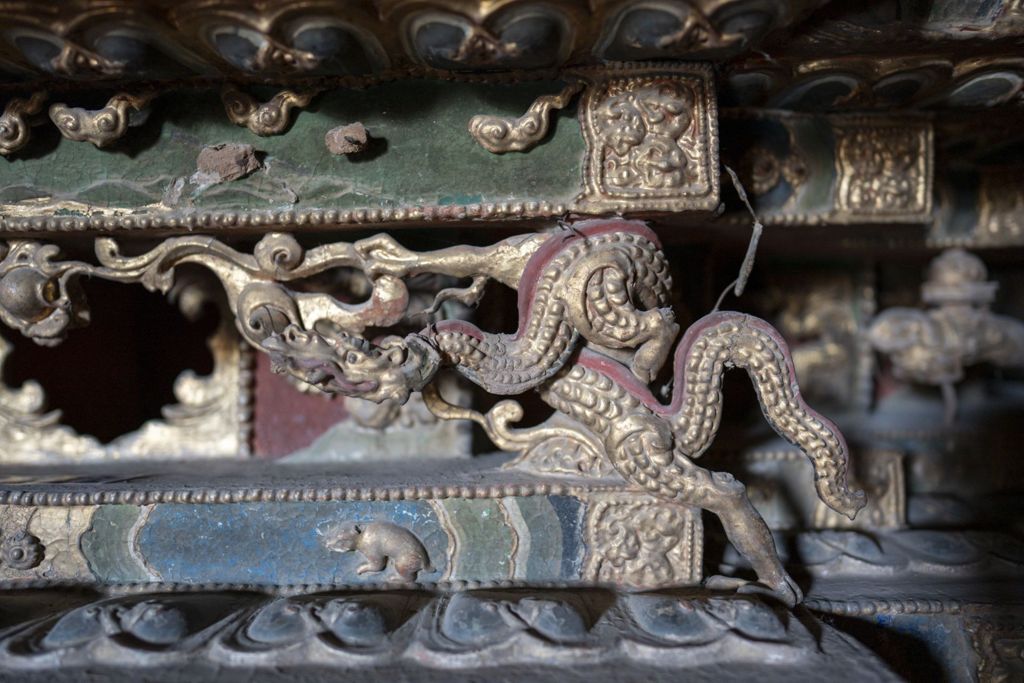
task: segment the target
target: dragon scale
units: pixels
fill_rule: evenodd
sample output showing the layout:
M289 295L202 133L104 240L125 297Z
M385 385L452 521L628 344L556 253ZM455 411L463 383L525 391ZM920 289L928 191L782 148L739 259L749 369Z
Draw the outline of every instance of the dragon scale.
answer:
M375 400L403 401L432 382L439 368L449 367L492 394L515 394L537 389L543 401L588 432L587 438L598 441L611 464L627 481L669 502L708 509L719 517L732 543L751 563L760 581L790 605L801 600L801 591L781 566L769 528L748 499L743 485L726 472L714 472L693 462L710 446L721 424L723 375L730 368L742 368L750 377L765 417L778 434L801 449L813 464L817 494L827 506L852 518L864 504L864 493L849 488L847 446L837 428L803 402L786 342L769 323L738 312L715 312L692 324L676 345L679 328L668 304L671 285L668 266L655 234L641 222L589 221L559 233L513 237L491 248L451 248L416 254L385 238L372 238L360 248L368 268L395 277L421 272L498 280L518 290L519 322L515 334L485 332L467 321L445 320L404 338L386 337L370 344L339 332L327 336L293 325L261 342L280 369L326 390ZM649 388L668 362L672 371L672 398L666 405ZM448 406L437 415L473 419L484 424L488 418L474 411Z
M801 396L781 339L759 320L740 313L715 313L697 322L680 343L675 354L673 400L667 405L660 403L616 362L592 352L584 352L578 362L541 389L541 398L557 410L572 417L606 440L617 421L632 413L665 420L670 427L677 454L695 460L709 447L719 427L722 408L722 381L725 371L733 366L747 370L764 413L775 432L804 451L814 466L816 487L822 500L834 510L852 517L863 504L863 493L850 491L847 481L848 458L846 445L835 426L805 404ZM614 462L623 475L650 489L650 482L657 482L663 495L675 496L679 490L673 489L670 463L651 463L646 456L633 463Z
M578 238L572 233L562 248L551 257L542 252L534 257L542 266L535 282L522 282L519 290L520 328L513 334L485 333L472 324L460 321L447 321L437 324L428 334L448 363L472 381L495 394L517 394L530 389L554 375L568 362L582 335L610 348L629 347L645 325L652 327L661 323L665 314L655 307L666 305L671 287L668 265L658 247L641 233L613 232ZM635 291L640 305L653 311L638 310L630 300ZM572 292L582 292L582 300L573 300Z

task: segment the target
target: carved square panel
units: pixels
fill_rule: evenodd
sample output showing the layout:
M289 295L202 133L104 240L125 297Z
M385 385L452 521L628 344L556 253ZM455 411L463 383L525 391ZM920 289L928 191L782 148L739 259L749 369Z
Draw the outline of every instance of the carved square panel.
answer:
M577 208L589 212L714 210L719 202L718 142L717 112L711 69L706 65L674 65L651 68L627 66L617 70L604 70L601 77L591 82L581 101L580 118L587 146L583 194L577 199Z
M699 509L662 501L644 494L630 493L592 493L589 498L586 521L587 556L584 565L584 576L597 583L644 588L695 585L701 582L703 557L703 528Z
M930 219L932 203L932 128L930 122L901 119L884 126L875 118L837 117L835 121L837 184L835 207L839 214L857 221L892 221L923 222Z

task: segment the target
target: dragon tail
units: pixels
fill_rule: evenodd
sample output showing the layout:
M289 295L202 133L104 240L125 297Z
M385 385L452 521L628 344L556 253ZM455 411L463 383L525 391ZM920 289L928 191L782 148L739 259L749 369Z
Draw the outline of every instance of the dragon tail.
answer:
M706 449L718 428L721 411L721 382L726 368L735 367L744 369L750 377L766 419L779 435L802 450L809 457L814 469L816 490L822 501L832 509L852 519L866 503L865 492L851 489L848 484L848 447L838 428L806 404L801 396L788 346L776 329L759 318L735 312L717 312L706 316L691 327L676 351L676 389L681 393L672 404L677 406L676 430L685 452L694 458Z

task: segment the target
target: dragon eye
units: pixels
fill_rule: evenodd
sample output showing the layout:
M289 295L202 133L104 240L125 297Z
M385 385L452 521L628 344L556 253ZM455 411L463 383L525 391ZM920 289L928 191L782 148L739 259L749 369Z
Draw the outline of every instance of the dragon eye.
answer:
M354 364L358 362L359 358L358 354L355 352L349 352L346 357L346 362L350 364Z

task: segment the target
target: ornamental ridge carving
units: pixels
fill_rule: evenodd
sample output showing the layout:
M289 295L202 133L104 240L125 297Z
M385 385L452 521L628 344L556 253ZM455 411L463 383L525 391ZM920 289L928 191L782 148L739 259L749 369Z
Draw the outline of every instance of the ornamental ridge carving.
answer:
M836 211L843 216L870 221L895 221L924 222L930 220L932 201L932 129L929 124L880 126L876 122L860 124L856 118L839 117L835 125L837 177Z
M476 115L469 121L469 133L483 147L489 151L497 154L515 151L528 151L538 144L547 134L549 127L549 116L551 111L565 108L582 87L582 83L573 83L566 86L557 94L541 96L533 103L525 114L518 118L502 117L486 115Z
M412 252L384 234L354 243L332 243L304 250L292 236L266 235L249 256L209 237L176 236L140 256L124 257L112 239L96 240L98 267L82 263L54 264L54 269L169 290L179 264L201 265L219 277L243 337L270 356L274 369L328 392L372 400L405 402L413 392L426 391L428 407L442 405L441 417L467 416L466 409L450 406L430 387L442 369L449 369L494 395L516 395L532 389L570 425L561 432L599 453L631 488L679 510L706 509L720 517L730 539L755 570L759 583L789 605L801 600L801 591L783 569L768 527L747 498L744 486L727 473L710 471L695 463L716 438L722 407L721 379L727 367L740 367L750 376L766 419L780 435L801 449L813 463L817 495L831 508L852 518L865 503L864 494L847 486L848 449L838 429L801 399L788 348L779 333L764 321L738 312L715 312L694 323L676 345L679 329L668 301L672 278L656 235L640 222L598 220L579 223L566 230L514 236L487 247L456 246L429 252ZM444 320L404 337L387 336L371 341L361 336L368 328L390 328L408 317L409 296L405 278L427 273L470 279L472 284L439 292L431 309L449 297L471 302L481 297L481 283L495 280L519 291L519 328L514 334L490 333L462 320ZM73 316L49 302L68 299L74 276L56 278L45 276L51 292L39 301L39 279L0 280L0 290L11 289L13 301L29 301L14 317L29 313L51 337L60 335ZM335 268L358 268L374 283L368 299L358 304L341 303L328 294L298 288L299 281ZM527 447L551 435L550 424L515 433L506 428L523 413L519 405L508 400L496 406L500 420L491 419L492 432ZM669 361L673 379L670 403L662 403L648 387ZM665 515L654 517L651 534L666 527ZM482 424L496 416L468 413ZM716 586L742 587L743 582L713 582Z
M27 144L31 136L31 118L42 111L48 94L44 91L34 92L28 99L13 98L7 104L0 118L0 155L7 156L22 148Z
M635 3L515 0L498 3L386 0L242 2L238 0L193 0L169 3L139 3L128 0L107 0L102 3L38 3L21 0L5 5L5 33L0 38L7 63L20 75L45 78L56 74L66 78L153 81L221 73L249 80L284 76L379 77L414 69L446 72L543 70L556 68L570 60L596 63L652 59L722 59L751 49L773 29L786 25L815 5L811 0L771 1L753 5L742 0L700 0Z
M300 109L309 105L316 92L297 92L290 90L282 90L265 103L261 103L251 96L234 86L226 86L222 91L221 96L228 118L237 125L246 127L255 134L264 137L283 134L291 124L291 113L293 109Z
M49 109L50 118L63 136L69 140L89 142L99 148L106 147L121 138L132 123L132 114L143 110L155 96L154 92L137 95L120 93L110 98L105 107L95 111L71 107L64 103L54 103Z
M577 200L578 207L589 212L657 210L661 211L712 210L718 206L719 185L716 106L710 68L702 66L673 66L655 70L632 66L627 75L595 77L581 99L580 118L587 146L583 194Z

